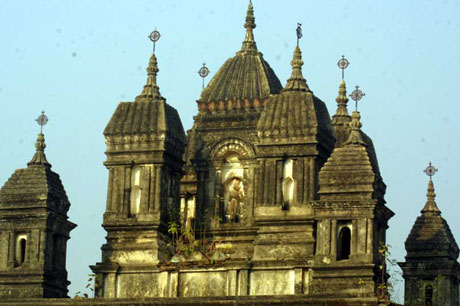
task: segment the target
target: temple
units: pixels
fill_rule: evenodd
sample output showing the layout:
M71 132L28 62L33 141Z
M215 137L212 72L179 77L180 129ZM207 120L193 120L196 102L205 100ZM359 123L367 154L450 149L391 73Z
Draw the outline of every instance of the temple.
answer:
M90 267L96 276L95 294L98 299L81 301L82 305L155 305L162 303L173 305L300 305L390 305L385 253L387 224L394 214L385 203L385 187L372 141L364 131L359 110L349 113L346 83L343 78L338 84L337 109L331 117L324 101L316 96L306 80L298 27L298 43L292 54L291 75L283 85L257 47L254 32L256 27L253 4L249 2L244 25L245 33L241 48L219 68L196 101L198 110L191 128L185 132L177 110L169 104L157 85L158 60L154 52L148 63L146 84L134 101L119 103L104 131L107 148L105 164L109 174L103 226L107 234L101 258ZM66 297L68 281L65 269L66 241L75 225L67 220L68 200L58 175L52 172L44 154L44 137L40 132L37 142L37 152L27 168L16 171L0 192L0 298L14 299L9 305L19 305L29 298ZM459 251L451 232L434 201L434 190L430 175L427 203L406 241L406 262L401 264L406 282L406 304L458 305ZM63 305L57 300L49 300L46 305ZM45 305L39 300L33 300L34 305ZM357 87L353 99L359 100Z
M250 2L244 26L246 33L240 50L219 69L197 100L198 110L193 126L185 135L177 113L160 95L156 80L158 70L156 57L153 53L148 69L148 79L143 91L133 102L121 102L105 129L109 178L107 206L103 225L107 232L107 242L102 248L102 261L92 267L99 280L97 295L104 298L302 295L321 301L356 301L376 303L379 297L379 266L383 261L378 251L385 238L388 220L394 215L385 205L384 195L386 187L381 177L372 141L361 129L360 113L348 114L345 81L340 82L337 113L331 118L324 102L313 94L302 72L303 59L300 47L295 47L291 63L292 73L284 87L257 47L254 36L255 22L253 6Z

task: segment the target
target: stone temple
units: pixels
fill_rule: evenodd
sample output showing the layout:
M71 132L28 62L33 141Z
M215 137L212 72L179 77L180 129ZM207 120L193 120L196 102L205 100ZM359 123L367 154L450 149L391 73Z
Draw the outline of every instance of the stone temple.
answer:
M120 102L104 131L107 148L105 165L109 173L106 208L102 224L107 234L100 261L90 267L96 275L96 299L78 300L79 305L154 305L163 304L218 305L387 305L385 259L382 255L389 220L394 214L387 206L384 198L386 187L380 174L377 158L371 138L363 132L359 112L348 113L346 83L342 80L338 85L337 108L331 118L324 102L313 94L302 72L302 52L298 45L293 51L291 76L283 86L257 47L254 37L255 21L253 7L250 2L244 25L246 32L241 49L223 64L197 100L198 111L192 128L185 133L178 113L161 94L156 81L159 70L155 53L151 56L147 70L147 83L133 102ZM42 299L66 297L68 281L65 267L66 241L75 225L67 220L67 211L70 204L58 175L52 171L44 153L44 135L39 133L36 153L26 169L17 170L0 191L0 299L7 305L77 305L74 299ZM434 201L434 187L430 178L427 203L406 241L407 261L401 264L406 282L406 305L459 305L458 284L460 267L457 261L459 250L454 238Z

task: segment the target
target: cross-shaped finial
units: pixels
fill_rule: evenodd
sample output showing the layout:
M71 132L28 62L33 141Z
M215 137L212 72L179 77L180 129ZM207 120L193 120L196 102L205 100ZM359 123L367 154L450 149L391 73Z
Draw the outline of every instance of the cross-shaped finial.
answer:
M431 162L429 162L429 166L423 171L430 177L430 181L432 180L432 176L436 174L435 173L439 170L433 166Z
M302 31L302 27L301 29L302 24L301 23L297 23L296 33L297 37L297 47L299 46L299 42L300 38L304 37L303 36Z
M42 129L44 125L46 125L48 121L48 117L46 116L44 111L42 111L42 113L36 120L37 122L40 126L40 133L42 133Z
M356 88L350 95L351 99L355 101L355 109L357 112L357 107L358 103L362 98L365 94L364 92L360 90L358 85L356 85L355 88Z
M348 60L346 59L344 55L341 56L343 57L339 60L337 64L338 66L342 71L342 80L344 80L344 71L348 66L350 64Z
M160 34L157 30L155 26L155 30L148 36L149 38L153 43L153 53L155 53L155 46L156 42L160 39L161 35Z
M199 70L198 73L202 78L203 80L202 87L204 90L204 80L206 76L210 73L210 71L206 66L204 62L203 65Z

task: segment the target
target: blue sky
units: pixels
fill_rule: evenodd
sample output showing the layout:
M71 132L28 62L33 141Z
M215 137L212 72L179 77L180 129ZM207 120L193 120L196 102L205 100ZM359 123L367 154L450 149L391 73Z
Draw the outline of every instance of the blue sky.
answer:
M162 35L156 49L160 70L158 78L161 93L179 112L185 128L189 129L197 112L196 102L201 92L201 80L197 72L203 62L210 68L212 77L219 67L240 48L244 35L243 24L248 1L152 1L0 1L0 104L2 108L2 127L0 131L0 184L5 183L15 169L24 167L33 155L38 126L34 120L44 108L50 120L44 131L47 145L46 154L53 167L60 175L72 205L69 212L70 220L78 224L69 241L67 265L69 273L71 294L85 287L90 265L100 260L100 250L105 234L101 226L106 199L107 171L103 165L105 146L102 131L120 101L132 101L141 90L146 78L145 70L152 48L147 36L156 26ZM335 112L340 73L336 63L343 53L351 63L345 74L349 91L358 83L366 94L359 107L362 117L363 129L374 141L383 178L388 187L386 197L389 207L397 214L391 219L387 237L395 259L402 260L405 254L404 241L424 204L428 179L422 171L431 160L439 170L434 179L438 205L458 240L460 236L459 212L456 208L460 162L457 156L459 151L460 109L458 96L460 64L460 1L296 1L254 0L256 22L255 37L259 49L284 85L290 74L290 62L296 42L295 31L297 22L302 22L304 35L300 43L304 59L303 73L313 93L326 102L331 115Z

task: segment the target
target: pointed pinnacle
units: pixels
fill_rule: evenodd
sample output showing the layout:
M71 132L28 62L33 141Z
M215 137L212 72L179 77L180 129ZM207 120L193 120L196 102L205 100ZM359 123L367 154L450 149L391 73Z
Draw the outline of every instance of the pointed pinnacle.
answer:
M37 139L35 146L36 147L36 151L32 159L27 165L30 166L36 165L48 167L51 167L51 165L47 160L45 155L44 150L46 147L44 136L42 133L39 133Z
M435 195L435 193L433 181L432 182L431 178L428 184L427 192L426 197L427 195L427 201L424 207L421 212L423 214L441 215L441 212L437 206L435 202L436 193Z
M159 71L157 63L157 59L154 53L153 53L149 61L149 65L147 69L147 80L146 84L143 89L141 94L136 97L135 101L152 101L156 99L162 99L161 95L159 91L159 88L156 82L157 76L158 71Z
M256 28L254 13L252 2L250 1L249 5L248 6L246 17L246 21L244 25L244 28L246 28L246 35L244 40L243 43L241 51L257 51L257 47L255 42L253 33L253 29Z
M302 67L304 63L302 59L300 47L296 46L293 56L293 60L291 61L292 71L291 76L288 80L286 85L283 91L310 91L306 81L302 74Z
M361 119L360 113L356 111L354 111L352 115L352 122L351 120L350 125L351 131L348 140L343 144L348 145L360 145L367 146L362 137L360 128L362 127L362 123L360 121L360 117Z

